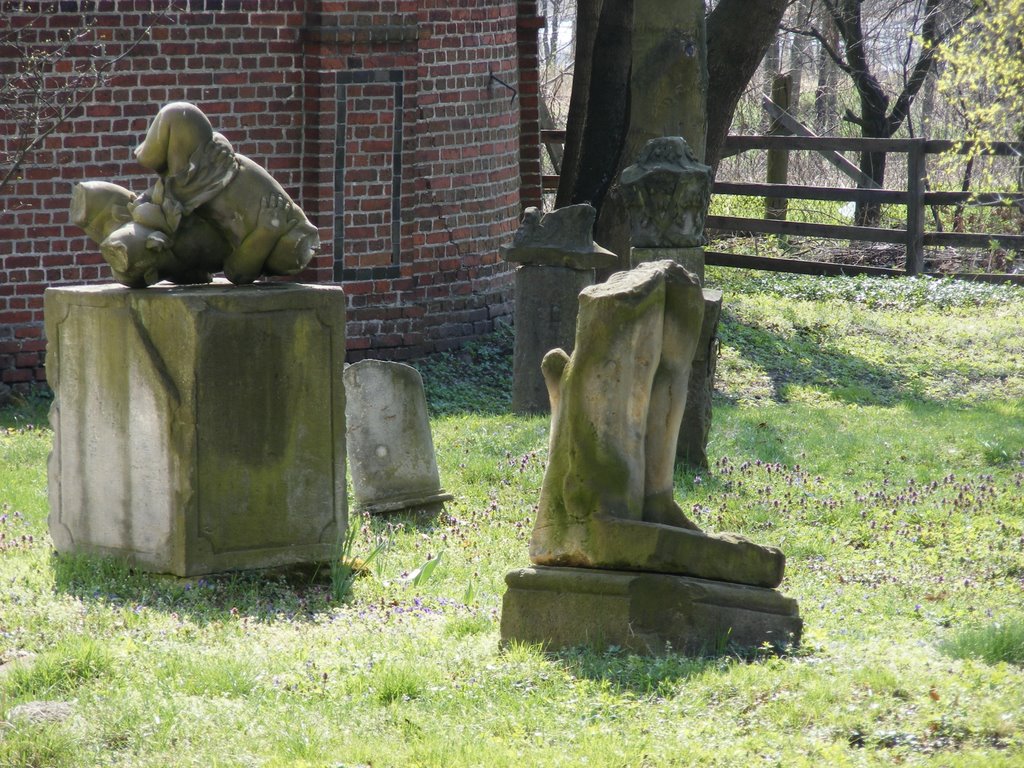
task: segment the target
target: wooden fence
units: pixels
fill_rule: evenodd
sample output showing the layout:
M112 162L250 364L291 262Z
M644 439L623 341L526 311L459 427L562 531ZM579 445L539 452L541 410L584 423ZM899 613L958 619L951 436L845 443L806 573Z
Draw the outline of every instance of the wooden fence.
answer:
M927 189L927 156L953 151L968 152L969 145L947 141L916 139L878 139L772 135L768 136L729 136L724 147L727 155L754 150L812 151L834 158L841 158L840 152L881 152L906 155L907 179L906 189L836 187L715 181L712 194L844 202L870 202L907 205L906 228L900 229L788 221L784 220L708 215L705 228L712 230L826 238L840 240L904 245L906 252L905 270L862 265L849 265L706 251L707 264L810 274L837 274L916 275L925 273L925 247L930 246L989 249L993 244L1008 250L1024 250L1024 235L926 231L926 210L931 206L1008 204L1024 202L1023 193L934 192ZM1024 151L1024 143L998 143L985 146L985 154L1020 157ZM1024 275L970 274L954 276L996 282L1010 281L1024 284ZM542 131L542 142L564 142L564 131ZM557 190L558 176L544 176L544 190Z

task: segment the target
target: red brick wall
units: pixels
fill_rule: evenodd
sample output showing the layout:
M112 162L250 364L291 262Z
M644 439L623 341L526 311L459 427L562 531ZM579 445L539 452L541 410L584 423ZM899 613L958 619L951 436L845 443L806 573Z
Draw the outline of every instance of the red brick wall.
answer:
M71 185L83 179L107 179L142 192L154 179L133 162L131 153L160 105L178 99L196 102L239 151L268 167L320 229L322 248L300 280L343 283L349 302L349 356L406 358L455 345L492 329L495 319L511 314L511 279L497 249L515 231L519 210L519 101L498 79L518 89L516 0L176 0L171 11L163 0L13 3L0 0L13 24L33 23L41 36L76 26L87 11L94 29L65 63L80 67L99 41L108 55L127 52L107 86L31 155L20 179L0 192L0 376L5 383L20 385L43 378L42 293L46 286L108 281L111 275L93 243L67 221ZM0 104L0 155L12 151L13 123ZM16 65L10 49L0 49L0 65L6 73ZM147 25L154 24L148 38L128 51Z
M539 81L539 57L538 30L544 27L545 18L537 16L537 0L518 0L518 50L520 77L520 105L521 115L520 150L521 206L543 208L543 203L539 100L540 96Z

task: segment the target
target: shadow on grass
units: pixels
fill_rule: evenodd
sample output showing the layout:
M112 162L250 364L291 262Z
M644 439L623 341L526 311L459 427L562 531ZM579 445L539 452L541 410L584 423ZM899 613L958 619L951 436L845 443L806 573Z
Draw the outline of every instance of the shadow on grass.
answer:
M139 570L120 558L83 554L55 554L51 558L56 590L81 600L137 612L148 609L177 614L199 625L241 617L265 623L280 621L296 622L315 620L318 614L337 608L340 604L333 595L330 563L306 564L270 569L219 573L185 578ZM443 507L438 505L406 513L370 518L369 524L374 535L388 537L395 528L407 527L428 534L440 523Z
M332 601L329 569L327 565L272 571L245 571L186 578L140 571L118 558L79 554L55 554L51 558L56 590L86 602L136 612L151 610L177 614L199 625L243 617L262 622L313 620L316 615L338 604Z
M653 696L670 697L678 693L677 687L689 679L708 673L722 672L737 664L746 664L780 657L780 653L770 648L741 650L727 647L697 655L684 655L675 653L653 656L626 653L614 647L604 652L585 647L578 647L557 652L552 656L573 676L608 686L617 693L629 692L639 696Z
M764 371L771 381L773 401L784 402L788 401L787 388L795 386L805 386L817 389L839 401L860 405L888 405L904 397L916 395L911 382L887 369L841 350L819 339L813 327L796 327L793 337L787 338L743 323L724 308L719 334L722 342L737 349L741 357ZM736 402L736 398L720 393L716 394L727 402Z
M511 411L512 367L514 332L510 325L502 324L492 334L457 348L409 361L421 374L431 416L464 414L485 415L507 414Z

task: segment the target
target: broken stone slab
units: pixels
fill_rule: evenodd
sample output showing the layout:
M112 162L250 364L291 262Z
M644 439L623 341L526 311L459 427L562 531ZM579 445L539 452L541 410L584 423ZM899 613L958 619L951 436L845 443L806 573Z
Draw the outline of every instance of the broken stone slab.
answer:
M356 509L374 514L435 507L454 498L441 487L421 374L414 368L403 363L375 360L364 360L345 367L344 382L346 393L347 448Z
M590 204L583 203L557 209L546 214L533 207L526 209L520 226L514 235L512 245L501 245L500 250L501 258L513 263L561 267L582 270L603 269L617 265L619 256L596 244L592 238L596 211Z
M569 352L573 350L580 291L595 283L595 270L578 270L565 267L524 265L517 268L515 274L515 314L516 320L514 344L512 406L516 413L546 413L549 409L549 399L541 367L545 354L555 348L561 348Z
M796 601L772 589L674 575L574 568L533 567L508 572L501 619L501 638L503 645L513 641L541 644L548 650L585 645L601 649L613 646L643 654L706 654L736 649L756 649L767 643L779 648L799 645L803 626Z
M55 441L49 463L50 532L57 551L118 556L141 568L183 577L227 570L269 568L329 560L346 519L344 388L341 383L345 346L345 295L339 287L275 283L233 287L222 281L206 286L178 287L162 285L136 290L114 285L50 288L45 292L48 382L56 394L50 416Z

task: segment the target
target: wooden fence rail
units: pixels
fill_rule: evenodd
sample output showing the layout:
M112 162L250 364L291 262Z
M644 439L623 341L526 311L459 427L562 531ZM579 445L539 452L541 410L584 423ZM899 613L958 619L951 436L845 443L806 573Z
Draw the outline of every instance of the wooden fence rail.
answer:
M712 193L758 197L907 205L906 227L898 229L727 216L708 216L704 225L711 230L814 237L853 241L904 245L906 250L905 274L914 275L925 273L925 247L930 246L948 246L962 248L989 248L993 244L1011 250L1024 250L1024 235L925 231L925 212L929 206L954 205L988 205L1024 202L1024 194L1017 192L976 194L968 192L934 192L927 189L927 156L951 152L967 153L971 148L969 143L918 139L879 139L773 135L769 136L730 136L726 140L723 153L727 156L746 151L775 149L827 153L862 151L907 154L907 183L905 189L856 188L715 181ZM708 251L706 257L709 264L779 271L824 274L901 274L900 270L749 256ZM994 143L983 147L984 154L1020 157L1024 154L1024 143ZM993 275L982 277L971 274L957 276L986 280L1024 283L1023 275ZM564 131L541 131L543 143L564 143ZM543 176L545 190L557 189L559 176Z

